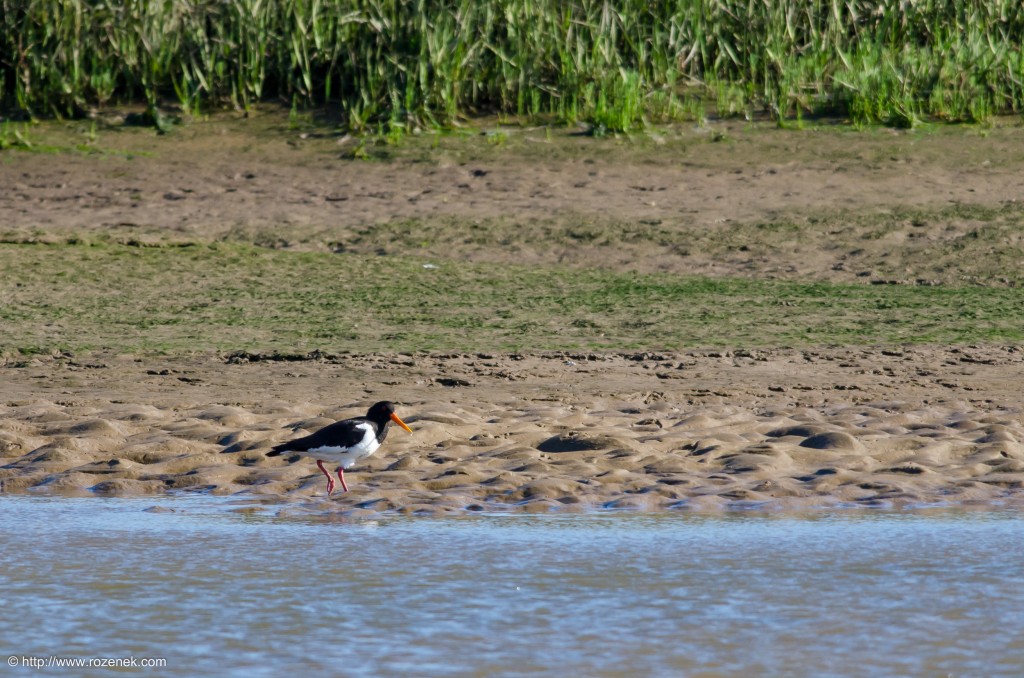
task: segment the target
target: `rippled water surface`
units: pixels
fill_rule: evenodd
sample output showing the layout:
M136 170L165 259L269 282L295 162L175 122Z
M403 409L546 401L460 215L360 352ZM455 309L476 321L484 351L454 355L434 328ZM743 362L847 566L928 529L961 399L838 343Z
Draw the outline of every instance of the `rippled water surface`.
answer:
M37 498L0 496L0 649L5 657L163 657L167 665L146 674L280 676L290 671L341 676L481 676L502 675L669 676L1024 676L1024 518L1017 512L817 513L803 516L751 514L723 516L613 514L546 516L524 515L344 523L235 513L215 498L126 500ZM9 675L111 675L111 670L37 670L19 664Z

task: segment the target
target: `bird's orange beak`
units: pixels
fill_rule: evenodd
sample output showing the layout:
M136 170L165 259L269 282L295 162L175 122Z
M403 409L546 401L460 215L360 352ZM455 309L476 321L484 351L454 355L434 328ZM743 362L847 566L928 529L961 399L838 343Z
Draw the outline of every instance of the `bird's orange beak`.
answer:
M401 427L408 432L412 434L412 430L394 413L390 414L390 419Z

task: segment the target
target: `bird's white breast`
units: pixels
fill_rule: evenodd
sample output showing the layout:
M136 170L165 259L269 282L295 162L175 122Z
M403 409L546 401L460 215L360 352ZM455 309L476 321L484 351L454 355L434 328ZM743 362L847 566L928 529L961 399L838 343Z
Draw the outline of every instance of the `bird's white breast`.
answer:
M305 454L315 458L332 461L347 469L360 459L370 456L379 448L380 444L373 429L369 424L362 423L355 426L365 432L362 439L352 447L324 446L308 450Z

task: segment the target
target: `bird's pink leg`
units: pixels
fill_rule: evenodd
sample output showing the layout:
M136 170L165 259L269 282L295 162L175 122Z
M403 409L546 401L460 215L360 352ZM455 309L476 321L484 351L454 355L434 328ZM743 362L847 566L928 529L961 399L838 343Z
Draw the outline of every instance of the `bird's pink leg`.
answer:
M348 492L348 488L344 476L344 472L343 467L339 467L337 470L339 480L340 480L344 492Z
M327 491L328 497L332 494L335 486L334 481L331 475L324 466L322 460L317 460L318 467L324 474L327 478L328 482Z

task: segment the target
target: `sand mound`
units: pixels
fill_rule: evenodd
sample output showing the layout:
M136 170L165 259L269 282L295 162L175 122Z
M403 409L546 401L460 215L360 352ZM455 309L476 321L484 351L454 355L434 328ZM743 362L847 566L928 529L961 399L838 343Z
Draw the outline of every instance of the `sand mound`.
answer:
M623 447L629 444L625 440L604 434L577 432L550 437L537 445L537 449L542 452L556 453L606 449Z
M842 431L833 431L812 435L799 443L800 446L814 449L829 450L844 450L853 451L862 450L863 446L850 434Z

